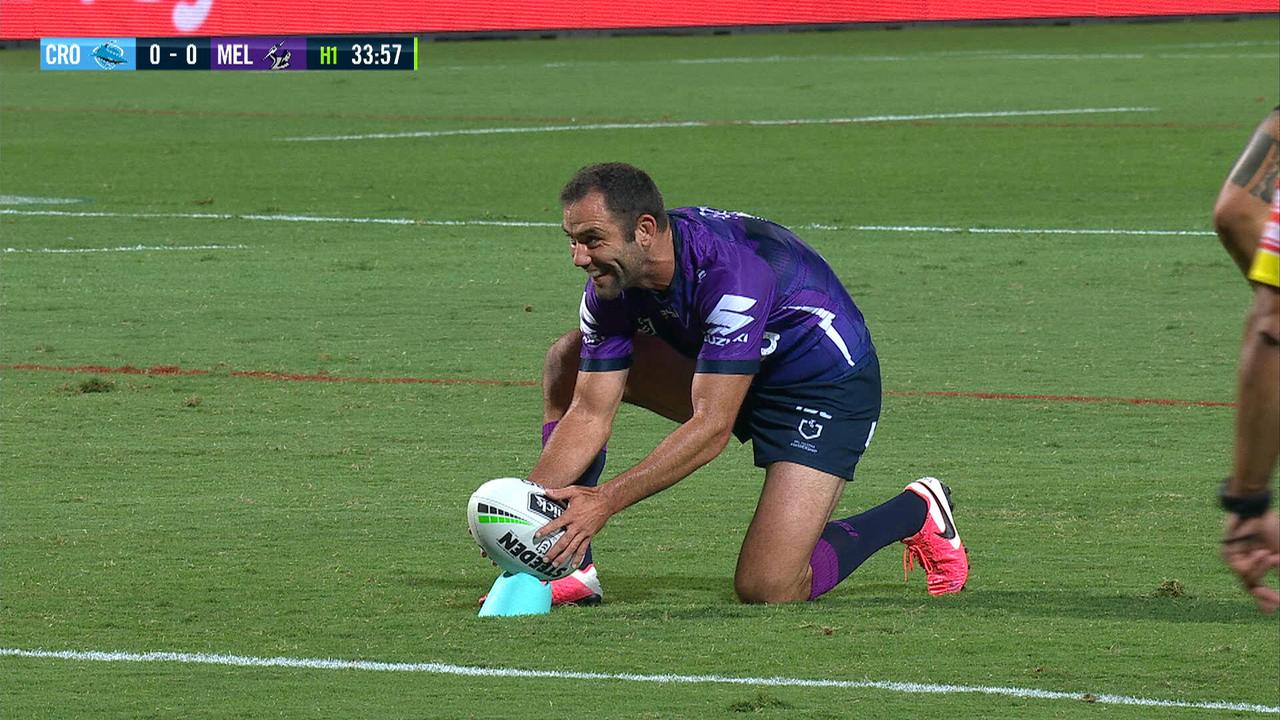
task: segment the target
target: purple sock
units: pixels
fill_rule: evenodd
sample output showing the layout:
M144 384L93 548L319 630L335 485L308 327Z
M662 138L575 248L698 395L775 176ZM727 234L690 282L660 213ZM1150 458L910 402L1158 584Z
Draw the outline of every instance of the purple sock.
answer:
M810 601L829 591L855 570L868 558L883 547L916 534L923 525L927 508L925 501L913 492L904 491L897 496L860 514L827 523L810 559L812 578Z
M573 484L588 487L595 487L598 483L605 466L607 451L607 444L600 452L583 474ZM544 447L559 421L551 421L544 424L542 428L542 443ZM591 548L589 544L586 553L580 567L584 568L590 565L593 558Z

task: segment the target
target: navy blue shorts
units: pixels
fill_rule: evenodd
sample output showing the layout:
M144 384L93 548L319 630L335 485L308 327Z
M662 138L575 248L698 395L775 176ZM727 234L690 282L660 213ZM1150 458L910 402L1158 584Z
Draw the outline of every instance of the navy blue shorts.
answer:
M881 410L881 384L878 360L873 350L858 363L859 367L850 375L835 381L774 387L753 387L748 393L735 423L734 433L741 442L752 441L755 465L763 468L776 461L788 461L851 480L857 463L872 438Z

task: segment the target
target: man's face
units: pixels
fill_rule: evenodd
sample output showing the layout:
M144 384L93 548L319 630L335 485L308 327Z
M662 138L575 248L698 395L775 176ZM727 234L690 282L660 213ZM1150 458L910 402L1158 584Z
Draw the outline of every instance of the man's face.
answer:
M625 237L624 230L607 208L602 193L592 192L580 200L564 207L562 228L569 239L573 262L591 276L596 295L602 299L610 300L618 297L625 288L638 286L644 263L644 250L634 239Z

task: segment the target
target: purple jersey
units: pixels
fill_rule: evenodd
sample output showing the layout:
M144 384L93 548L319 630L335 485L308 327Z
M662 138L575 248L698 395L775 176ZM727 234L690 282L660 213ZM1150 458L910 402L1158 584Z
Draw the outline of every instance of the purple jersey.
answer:
M839 379L851 373L873 349L864 318L824 258L782 226L745 214L702 207L669 210L677 266L670 287L662 291L629 288L613 301L597 298L592 281L588 280L580 308L582 337L581 371L607 371L629 367L633 335L638 332L656 336L696 362L696 373L756 374L755 385L777 386Z

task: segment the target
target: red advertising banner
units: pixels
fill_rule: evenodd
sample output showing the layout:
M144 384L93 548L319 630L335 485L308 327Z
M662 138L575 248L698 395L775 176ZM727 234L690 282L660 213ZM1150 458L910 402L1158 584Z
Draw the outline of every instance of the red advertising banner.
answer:
M463 32L745 26L1058 18L1118 17L1262 13L1280 13L1280 0L919 0L507 0L449 0L438 2L413 0L83 0L0 0L0 39L34 39L44 37L110 36L155 37L189 35L197 36Z

